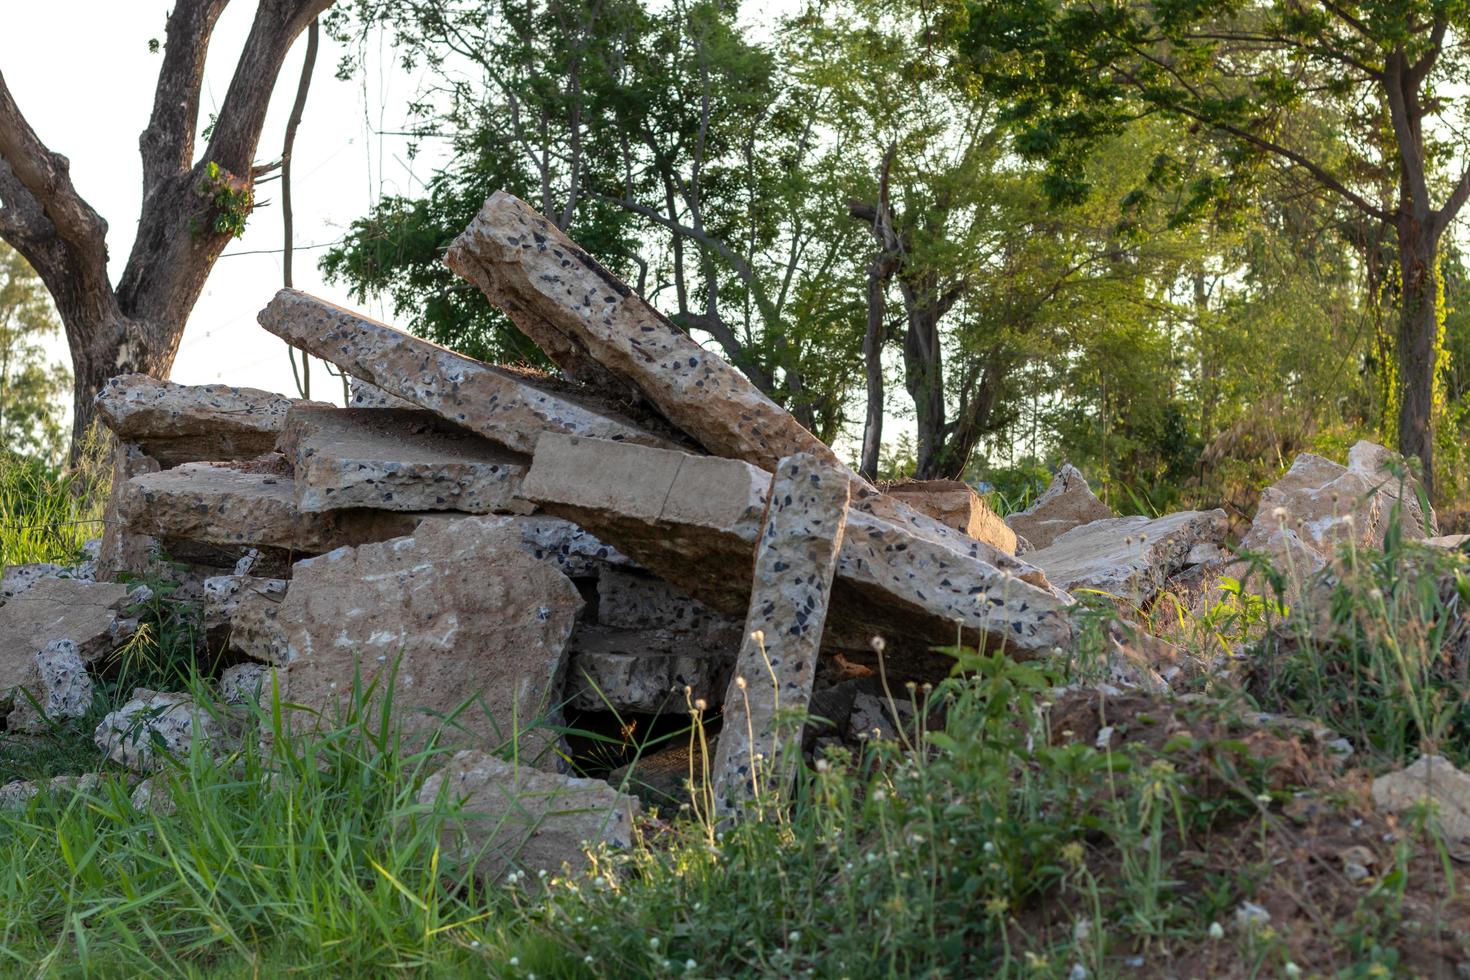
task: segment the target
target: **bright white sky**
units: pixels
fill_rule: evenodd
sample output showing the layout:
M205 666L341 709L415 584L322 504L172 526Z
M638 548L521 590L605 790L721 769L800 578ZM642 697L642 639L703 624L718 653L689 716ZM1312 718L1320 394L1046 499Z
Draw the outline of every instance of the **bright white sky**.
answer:
M148 52L149 38L161 39L172 0L1 0L0 71L33 128L51 149L69 157L74 185L109 223L108 241L114 283L131 248L141 197L141 166L137 150L139 134L147 124L161 55ZM293 191L296 251L293 268L296 287L353 306L344 289L324 283L315 265L324 244L338 240L351 220L364 214L381 194L416 192L437 161L430 151L409 162L403 138L378 136L377 131L400 129L402 110L419 84L394 65L390 51L368 57L369 76L342 83L333 76L342 49L323 36L309 100L294 151ZM188 322L172 378L183 383L225 383L295 393L285 344L256 325L255 316L282 284L279 183L260 187L257 207L242 238L232 242L216 266ZM212 39L201 105L202 126L225 93L256 5L240 0L226 8ZM305 48L305 34L296 44L278 81L257 156L262 161L278 158ZM314 362L313 397L325 398L341 388ZM386 320L388 311L369 302L367 312ZM64 359L64 341L54 347Z

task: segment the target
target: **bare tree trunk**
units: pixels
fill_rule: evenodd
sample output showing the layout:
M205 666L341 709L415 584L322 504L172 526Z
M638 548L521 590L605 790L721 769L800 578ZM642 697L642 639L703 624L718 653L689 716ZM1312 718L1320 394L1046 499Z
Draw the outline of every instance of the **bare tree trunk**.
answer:
M1424 491L1432 498L1434 490L1434 449L1432 423L1435 372L1439 337L1436 245L1431 230L1408 218L1401 218L1399 225L1399 254L1403 290L1397 344L1399 416L1398 421L1398 448L1405 456L1418 458L1422 462Z
M868 269L867 301L867 321L863 345L866 382L866 410L859 472L866 479L876 482L881 450L885 396L882 368L882 353L886 331L884 323L885 311L884 296L886 288L888 262L881 256L875 256Z
M271 169L256 167L254 158L274 82L292 42L333 0L258 0L254 21L202 154L194 155L201 87L210 35L228 0L177 0L166 27L166 41L150 120L139 141L143 178L143 199L132 250L115 288L108 277L107 224L71 184L68 161L45 145L22 114L0 75L0 236L24 256L45 283L65 326L74 372L73 455L94 420L93 397L108 378L131 371L163 378L173 363L187 318L225 244L238 234L253 207L254 179Z

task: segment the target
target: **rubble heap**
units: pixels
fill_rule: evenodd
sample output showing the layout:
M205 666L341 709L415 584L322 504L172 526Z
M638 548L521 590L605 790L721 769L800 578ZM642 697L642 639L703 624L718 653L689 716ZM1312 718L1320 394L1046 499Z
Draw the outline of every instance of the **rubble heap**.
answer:
M1002 521L969 486L951 481L872 486L724 360L697 344L524 202L497 192L448 251L447 265L481 289L561 370L563 377L482 363L297 290L281 290L258 316L263 328L355 378L348 409L222 386L187 387L132 374L111 380L97 402L117 441L107 533L86 577L51 567L9 571L0 587L0 691L17 725L85 714L87 668L130 635L128 579L171 577L171 597L201 603L205 641L231 668L220 681L222 700L234 704L278 690L293 706L292 732L330 725L356 691L380 711L390 693L400 734L412 745L435 737L463 751L424 793L457 793L492 810L524 784L546 812L520 864L569 856L557 839L625 841L637 802L566 774L574 744L561 734L563 722L619 734L691 710L732 719L713 762L719 811L734 814L762 785L778 793L817 726L783 728L790 709L808 708L837 732L880 730L913 714L871 685L876 655L894 680L940 678L951 663L931 648L961 641L1026 659L1071 650L1077 627L1074 594L1103 594L1126 614L1191 580L1197 593L1226 565L1224 512L1187 512L1154 519L1113 515L1069 465L1031 509ZM185 695L142 691L98 727L97 744L117 763L146 772L217 726ZM1388 463L1358 447L1348 468L1313 459L1266 496L1276 508L1362 494ZM1251 534L1312 561L1334 529L1261 524ZM1355 534L1379 533L1385 498L1372 498ZM560 793L601 816L567 816L549 802ZM136 716L158 729L139 747ZM1416 513L1416 533L1433 533L1433 517ZM515 863L508 857L486 863L496 877Z

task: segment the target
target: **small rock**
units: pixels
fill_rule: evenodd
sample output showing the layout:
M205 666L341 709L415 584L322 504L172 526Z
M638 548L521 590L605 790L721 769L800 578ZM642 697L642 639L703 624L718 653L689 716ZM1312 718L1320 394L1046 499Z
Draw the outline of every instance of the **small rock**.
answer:
M1268 910L1258 904L1245 900L1235 911L1235 920L1238 926L1244 929L1250 929L1267 924L1271 921L1271 916Z
M33 705L30 699L17 697L6 726L16 731L45 732L51 723L62 719L83 717L91 708L94 694L94 685L74 641L64 639L51 642L34 657L39 678L39 689L30 691L38 703Z
M1435 821L1449 853L1458 860L1470 860L1470 776L1457 769L1452 763L1440 756L1424 755L1406 768L1380 776L1372 783L1372 794L1375 805L1383 812L1400 815L1425 803L1430 803L1431 819Z
M167 758L182 758L187 756L195 739L200 738L206 746L223 740L224 732L219 723L208 711L196 704L189 695L180 693L162 693L140 688L133 692L133 698L117 710L106 715L94 734L94 742L113 761L136 771L144 772L161 767Z
M1080 471L1070 464L1064 464L1056 473L1047 491L1027 510L1008 516L1005 521L1018 535L1026 539L1033 550L1048 548L1058 536L1077 527L1096 521L1116 517L1114 513L1094 495Z
M217 686L220 699L227 704L238 705L258 703L262 696L270 691L272 667L261 663L241 663L226 669L220 676Z

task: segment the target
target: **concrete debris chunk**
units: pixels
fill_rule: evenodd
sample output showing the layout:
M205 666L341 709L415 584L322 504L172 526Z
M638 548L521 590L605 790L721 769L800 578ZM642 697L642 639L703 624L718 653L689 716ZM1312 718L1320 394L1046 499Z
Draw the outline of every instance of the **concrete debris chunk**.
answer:
M281 290L259 316L260 325L295 346L333 363L349 373L484 436L514 452L531 453L543 431L575 434L650 445L672 445L626 420L612 417L561 395L536 389L523 374L486 364L409 335L387 325L295 290Z
M144 576L158 542L151 536L130 531L121 515L122 503L127 491L128 481L137 476L160 471L163 465L134 443L120 442L112 450L112 480L107 501L104 508L104 527L98 559L98 575L102 581L113 581L123 575Z
M805 713L811 696L849 504L849 483L844 474L813 456L798 454L780 461L769 491L770 505L758 540L745 636L724 702L723 723L713 766L715 812L733 816L750 804L785 798L801 760L802 724L790 721L790 712Z
M69 639L59 639L48 643L34 658L36 682L25 686L29 699L16 692L13 709L5 722L10 730L32 732L46 732L55 722L84 716L91 709L94 696L94 684L75 642Z
M571 521L547 515L514 518L514 525L521 533L523 547L536 558L552 562L567 576L573 578L597 578L607 567L626 568L637 567L631 559Z
M456 752L444 769L426 778L418 799L425 806L443 798L457 806L444 831L442 847L446 857L489 884L501 883L514 873L559 875L565 870L575 874L588 868L587 849L605 846L624 850L634 845L640 802L602 781L547 773L515 765L476 749Z
M44 793L75 792L85 792L95 789L99 783L99 777L95 772L78 775L59 775L43 781L22 780L10 782L0 787L0 810L24 810L31 801Z
M1462 772L1442 756L1424 755L1407 767L1379 777L1372 783L1372 794L1375 805L1385 813L1402 815L1414 808L1427 804L1435 827L1451 856L1460 861L1470 861L1470 776Z
M1244 550L1270 555L1276 567L1286 573L1294 585L1324 567L1341 547L1381 547L1394 503L1403 502L1401 526L1405 539L1422 539L1438 531L1433 512L1423 513L1412 481L1402 485L1406 492L1400 497L1401 480L1389 471L1398 459L1382 447L1365 441L1353 445L1345 466L1311 453L1299 454L1286 474L1262 493L1255 518L1241 543Z
M535 456L521 493L547 510L587 528L660 577L717 610L736 615L748 605L751 558L765 511L770 475L739 461L549 435ZM1073 636L1068 597L1032 585L1014 574L870 514L849 509L834 591L833 627L842 626L847 642L833 645L866 649L872 635L885 635L892 651L954 644L958 625L971 643L984 635L989 643L1025 656L1070 644Z
M583 603L575 586L551 565L534 558L523 549L519 529L505 519L469 518L454 523L427 523L412 536L336 551L298 563L273 627L285 643L285 687L290 699L329 723L352 696L355 673L364 686L378 684L370 710L379 710L388 685L393 684L393 713L400 731L416 745L441 728L448 739L496 750L520 733L520 758L554 766L550 735L542 729L523 731L554 712L564 673L566 646ZM301 716L292 725L314 723Z
M271 694L274 671L268 665L248 662L232 666L223 671L217 683L217 691L222 702L232 705L243 705L268 700Z
M66 566L55 563L31 563L5 567L0 575L0 606L10 599L21 594L38 582L47 579L74 577Z
M138 374L116 376L106 383L95 399L99 416L122 442L138 444L143 453L154 458L165 468L196 461L221 461L253 458L272 450L289 408L298 401L253 388L235 388L222 385L186 386Z
M571 637L565 696L570 709L597 711L687 713L689 704L703 700L709 708L719 704L730 678L739 646L739 627L731 631L726 645L713 645L690 633L663 629L618 629L605 626L581 626Z
M226 628L230 625L242 604L247 604L261 597L278 603L284 595L288 584L287 580L241 574L214 576L206 579L203 584L202 624L206 630Z
M713 645L728 644L732 658L742 636L742 620L719 612L655 577L623 568L609 567L600 573L597 584L597 621L603 625L628 630L664 630L692 634Z
M1063 464L1054 476L1052 483L1029 509L1010 515L1004 520L1017 534L1028 541L1034 550L1047 549L1058 536L1077 527L1096 521L1115 517L1115 513L1093 494L1085 478L1072 464Z
M1457 535L1445 535L1424 539L1424 545L1450 550L1463 548L1470 544L1470 534L1459 534Z
M106 715L94 733L94 742L112 761L138 772L146 772L162 767L168 759L182 759L188 756L196 739L209 752L223 747L224 728L208 710L196 704L188 694L159 692L139 688L121 708Z
M292 467L298 505L303 512L315 513L361 507L393 511L453 510L477 514L530 512L530 506L516 497L530 459L508 451L423 409L346 409L303 407L289 413L278 445Z
M95 583L67 578L42 578L0 608L0 695L24 686L40 701L42 692L30 686L37 683L35 656L55 642L70 641L82 662L91 663L120 646L136 630L136 622L125 617L129 588L123 584Z
M1188 565L1191 553L1202 544L1218 545L1223 542L1228 522L1224 510L1181 512L1154 519L1138 516L1098 520L1075 528L1056 537L1049 546L1026 557L1045 571L1050 581L1069 591L1091 590L1115 597L1135 607L1145 606L1175 573Z
M882 488L885 492L921 512L979 541L984 542L1009 555L1017 554L1017 533L992 510L987 502L969 485L959 480L905 480Z
M351 378L349 384L349 394L347 405L351 408L400 408L413 409L417 408L416 404L391 394L376 386L356 378Z
M130 531L161 537L173 537L224 545L270 546L312 555L339 547L386 539L412 532L419 522L418 515L360 509L316 514L301 511L294 483L288 475L223 465L192 463L129 480L119 513Z

